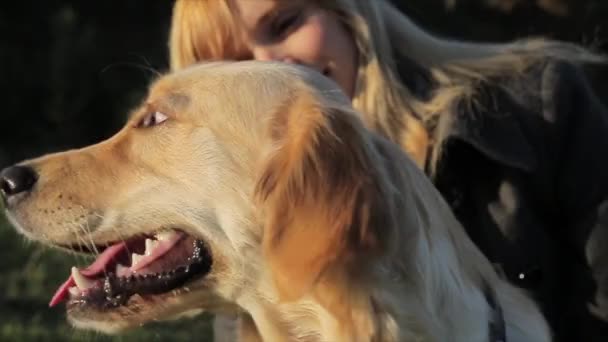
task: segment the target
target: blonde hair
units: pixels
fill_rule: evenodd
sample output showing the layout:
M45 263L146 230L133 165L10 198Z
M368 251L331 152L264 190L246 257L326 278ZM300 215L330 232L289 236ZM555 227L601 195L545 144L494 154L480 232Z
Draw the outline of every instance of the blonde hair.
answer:
M440 38L423 30L385 0L324 0L314 2L320 7L336 15L353 35L359 52L359 66L357 83L352 102L354 107L363 114L366 125L402 146L421 167L427 164L433 173L441 151L441 142L446 133L447 125L437 126L439 116L454 114L458 104L474 99L473 95L482 83L504 75L522 74L532 66L548 58L578 62L598 62L604 59L577 45L541 39L525 39L506 44L471 43ZM170 39L170 61L172 69L179 69L199 61L223 59L227 56L238 58L244 44L236 22L234 9L228 0L177 0L174 7ZM397 63L401 58L406 59L426 70L437 87L429 99L420 99L404 85L397 70ZM446 124L451 120L441 120Z

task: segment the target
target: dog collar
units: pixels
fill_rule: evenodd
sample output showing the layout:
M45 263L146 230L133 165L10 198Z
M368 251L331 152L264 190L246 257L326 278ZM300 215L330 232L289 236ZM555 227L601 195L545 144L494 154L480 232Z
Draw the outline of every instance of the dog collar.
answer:
M485 298L491 309L490 319L488 323L489 325L489 342L506 342L506 330L503 312L501 307L497 300L495 292L491 288L487 283L485 283L484 290L484 294Z

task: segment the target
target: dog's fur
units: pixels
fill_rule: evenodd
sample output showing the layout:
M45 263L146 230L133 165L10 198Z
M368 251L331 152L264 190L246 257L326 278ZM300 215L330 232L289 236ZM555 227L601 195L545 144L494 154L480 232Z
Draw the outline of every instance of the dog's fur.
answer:
M216 62L193 67L161 77L152 87L146 100L117 135L97 145L25 162L39 173L39 181L30 193L9 205L9 217L27 237L52 245L101 244L165 228L178 228L207 242L214 261L211 273L178 293L145 298L134 296L125 307L104 312L91 308L73 309L68 316L74 325L112 333L154 319L173 317L197 309L243 313L245 330L267 341L488 341L491 308L484 294L484 286L493 290L503 311L508 342L549 341L548 327L534 303L521 291L502 280L464 232L436 190L414 163L395 145L364 128L359 116L333 82L306 68L276 63L249 62L231 63ZM142 127L137 123L157 110L170 118L153 127Z

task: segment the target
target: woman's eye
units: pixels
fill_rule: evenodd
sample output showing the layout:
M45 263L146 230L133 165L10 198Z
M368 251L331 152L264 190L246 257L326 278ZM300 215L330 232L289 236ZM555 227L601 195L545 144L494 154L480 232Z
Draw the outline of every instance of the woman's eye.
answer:
M160 112L156 111L146 115L140 120L136 126L136 127L141 128L145 128L154 126L162 123L168 119L168 116Z
M272 33L275 37L281 36L288 32L297 24L300 18L300 13L292 13L290 14L281 16L275 21L271 27Z

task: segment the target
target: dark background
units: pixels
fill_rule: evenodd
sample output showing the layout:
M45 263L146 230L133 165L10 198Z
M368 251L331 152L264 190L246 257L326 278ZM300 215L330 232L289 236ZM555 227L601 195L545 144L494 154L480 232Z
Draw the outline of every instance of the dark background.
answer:
M147 85L157 71L167 71L167 35L173 1L167 0L2 0L0 8L0 167L48 152L87 145L108 137L120 128L128 112L145 94ZM0 217L0 341L32 341L61 340L124 341L205 340L210 337L208 317L176 323L154 325L114 338L74 330L66 326L63 307L47 309L48 300L57 287L66 278L71 264L82 265L86 260L66 256L26 242L13 231ZM608 0L401 0L397 5L423 26L438 34L460 39L503 41L531 35L540 35L580 43L608 53ZM602 69L593 69L588 72L603 100L608 100L607 73Z

